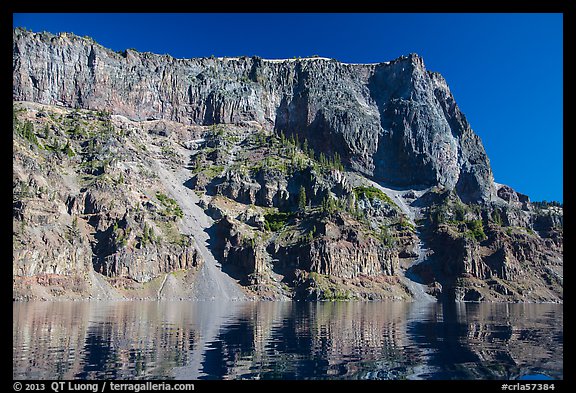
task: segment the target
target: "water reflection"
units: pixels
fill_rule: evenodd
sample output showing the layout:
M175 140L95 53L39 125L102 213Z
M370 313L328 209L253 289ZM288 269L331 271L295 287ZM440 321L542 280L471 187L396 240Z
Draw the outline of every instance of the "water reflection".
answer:
M327 379L515 379L524 375L544 374L556 379L563 377L563 319L562 306L526 304L477 304L473 303L439 304L395 303L205 302L71 302L52 303L13 303L13 378L21 379Z

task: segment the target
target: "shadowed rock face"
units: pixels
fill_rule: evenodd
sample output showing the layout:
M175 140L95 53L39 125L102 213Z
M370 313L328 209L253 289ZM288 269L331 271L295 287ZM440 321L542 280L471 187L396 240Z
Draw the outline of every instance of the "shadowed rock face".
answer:
M13 100L111 111L135 120L162 119L188 124L242 123L251 121L307 139L311 147L329 156L337 152L350 167L379 181L400 186L423 186L438 185L455 190L463 201L488 201L495 196L492 172L482 144L458 108L445 80L438 74L426 70L422 59L414 54L385 63L352 65L324 59L272 61L256 58L223 58L175 59L169 56L140 53L130 50L118 54L88 39L65 34L33 33L16 29L13 34Z

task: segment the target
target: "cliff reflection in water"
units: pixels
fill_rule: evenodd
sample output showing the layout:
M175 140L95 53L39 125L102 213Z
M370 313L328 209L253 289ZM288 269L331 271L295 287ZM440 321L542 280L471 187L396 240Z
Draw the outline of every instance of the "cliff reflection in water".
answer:
M216 302L153 302L13 303L13 378L18 379L276 379L513 379L528 373L543 373L555 378L563 378L563 319L562 306L538 304L463 304L368 303Z

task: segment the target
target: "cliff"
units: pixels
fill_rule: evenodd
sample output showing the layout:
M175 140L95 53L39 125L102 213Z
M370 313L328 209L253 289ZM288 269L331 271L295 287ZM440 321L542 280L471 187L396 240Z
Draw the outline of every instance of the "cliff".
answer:
M15 28L13 35L13 270L15 299L92 298L360 299L431 300L430 295L460 300L529 301L562 301L563 217L562 208L533 206L528 197L495 182L482 144L460 111L444 79L437 73L427 71L421 58L414 54L381 64L346 64L323 58L272 60L257 58L181 59L129 50L117 54L89 39L67 34L34 33Z
M181 59L130 50L117 53L103 47L89 39L67 34L32 33L16 29L13 38L13 100L108 111L135 120L164 119L186 124L208 125L221 123L236 124L254 121L266 127L308 140L311 146L329 156L338 153L348 166L380 181L399 186L423 186L440 185L456 190L465 201L489 200L495 195L492 172L484 148L459 109L445 81L439 74L426 70L422 58L414 54L389 62L376 64L343 64L335 60L311 59L272 61L259 58L217 58Z

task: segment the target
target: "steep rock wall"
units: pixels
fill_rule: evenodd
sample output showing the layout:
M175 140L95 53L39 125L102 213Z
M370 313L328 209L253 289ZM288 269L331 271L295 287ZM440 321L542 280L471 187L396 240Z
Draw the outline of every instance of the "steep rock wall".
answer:
M350 167L383 182L402 186L415 185L439 185L456 190L464 201L489 200L495 193L490 165L482 144L458 108L445 80L438 74L426 70L422 58L412 54L389 62L377 64L343 64L335 60L311 59L273 61L256 58L213 58L181 59L129 50L117 53L103 47L91 40L64 33L57 36L47 33L37 34L16 29L13 34L13 99L19 100L110 111L137 120L154 118L171 120L187 124L239 123L251 121L307 139L313 147L329 156L337 152Z

